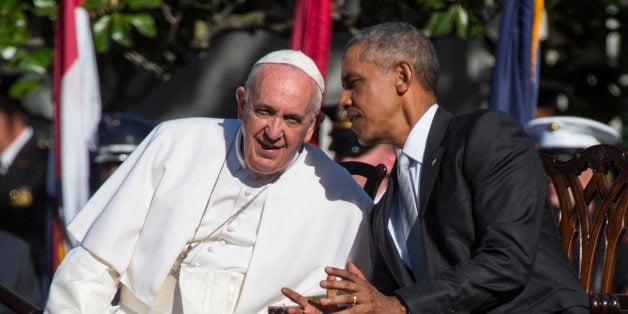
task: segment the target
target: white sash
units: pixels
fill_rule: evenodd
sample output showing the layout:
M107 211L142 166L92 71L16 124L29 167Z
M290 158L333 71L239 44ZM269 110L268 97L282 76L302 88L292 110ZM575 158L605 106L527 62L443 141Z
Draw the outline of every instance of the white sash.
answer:
M211 269L200 267L193 267L188 265L182 264L180 269L179 278L179 285L184 313L204 313L227 314L233 313L237 302L239 298L240 292L244 278L244 274L232 271Z
M238 272L223 270L217 270L181 264L178 283L176 278L170 274L160 290L152 307L147 306L128 289L123 286L121 290L120 306L116 313L126 313L130 314L141 313L181 313L192 314L196 313L229 314L233 313L240 294L244 275Z

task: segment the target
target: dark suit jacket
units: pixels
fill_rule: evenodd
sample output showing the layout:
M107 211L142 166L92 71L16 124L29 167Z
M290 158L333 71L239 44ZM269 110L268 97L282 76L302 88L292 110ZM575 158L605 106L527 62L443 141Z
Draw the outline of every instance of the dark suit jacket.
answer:
M4 176L0 176L0 229L20 237L28 243L31 251L32 263L38 276L42 273L46 256L46 209L45 205L46 193L47 158L48 150L47 146L42 144L41 140L34 135L20 151Z
M30 253L27 243L23 240L6 232L0 231L0 283L17 293L21 296L37 306L41 306L41 295L38 280L35 276L32 265L30 261ZM5 306L0 304L0 313L15 313Z
M588 299L562 249L552 213L546 206L546 180L541 163L531 140L513 119L501 112L485 110L455 116L440 108L436 114L429 132L420 178L420 215L416 222L421 224L420 239L410 239L422 242L428 279L418 283L401 260L387 229L390 212L394 208L398 181L394 175L386 193L371 214L371 240L372 267L371 282L386 295L397 295L408 307L411 312L526 312L559 311L572 307L588 307Z

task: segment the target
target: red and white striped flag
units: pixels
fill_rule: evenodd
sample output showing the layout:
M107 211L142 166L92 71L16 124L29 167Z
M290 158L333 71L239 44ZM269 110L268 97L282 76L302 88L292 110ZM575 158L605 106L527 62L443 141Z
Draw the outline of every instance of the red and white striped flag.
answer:
M54 165L57 181L58 211L63 229L74 218L90 197L89 176L90 161L89 150L95 150L97 127L101 114L101 102L98 75L88 13L81 6L82 0L63 0L60 7L55 42L54 75L54 116L53 120L54 130ZM62 256L54 260L55 250L53 246L53 268L60 260Z

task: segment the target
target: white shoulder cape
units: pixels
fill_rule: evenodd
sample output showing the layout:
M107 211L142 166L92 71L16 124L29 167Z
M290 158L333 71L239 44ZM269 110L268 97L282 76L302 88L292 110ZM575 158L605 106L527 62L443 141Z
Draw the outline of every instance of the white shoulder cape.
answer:
M204 118L187 118L162 123L153 131L90 200L67 229L83 247L111 265L121 275L120 281L147 304L151 304L182 248L192 236L201 217L221 165L240 125L240 121ZM242 313L265 311L267 306L282 300L280 287L290 287L305 295L323 294L318 281L325 279L324 266L342 267L350 257L367 273L368 261L368 235L366 223L373 202L347 172L315 147L306 144L299 160L282 175L278 181L269 188L266 204L261 220L257 239L236 311Z

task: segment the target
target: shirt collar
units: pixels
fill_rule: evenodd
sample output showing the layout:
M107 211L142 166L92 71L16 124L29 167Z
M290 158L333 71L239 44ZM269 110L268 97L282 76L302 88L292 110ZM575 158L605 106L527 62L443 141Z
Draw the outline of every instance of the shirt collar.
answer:
M27 126L21 133L5 150L0 156L0 160L3 168L7 169L13 162L17 155L20 151L26 144L29 141L33 134L33 127Z
M429 131L434 117L438 107L438 104L433 104L423 115L412 128L411 132L410 132L402 150L397 149L397 156L403 152L417 162L422 163Z

